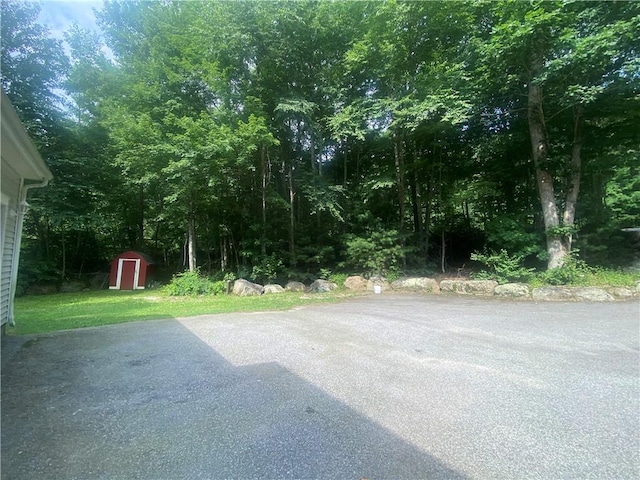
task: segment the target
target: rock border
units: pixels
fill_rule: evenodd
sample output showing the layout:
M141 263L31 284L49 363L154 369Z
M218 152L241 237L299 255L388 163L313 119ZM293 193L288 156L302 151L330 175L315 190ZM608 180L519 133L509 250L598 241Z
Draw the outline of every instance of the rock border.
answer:
M593 302L607 302L640 298L640 284L636 288L614 287L547 286L531 288L528 284L514 283L500 285L492 280L479 280L445 279L438 281L428 277L405 277L394 281L390 284L391 290L400 292L435 293L480 296L493 296L501 298L541 301L570 301ZM375 281L381 282L380 276Z
M428 277L404 277L391 282L381 276L372 277L368 280L360 276L349 276L343 285L349 291L362 293L366 291L380 293L391 291L398 292L445 294L492 297L507 299L527 300L551 302L557 301L600 302L625 301L640 298L640 283L634 288L616 287L545 286L532 288L528 285L519 283L499 284L492 280L436 279ZM274 284L262 286L239 278L234 285L233 293L237 295L251 295L274 294L286 291L320 293L337 289L337 284L321 279L315 280L309 287L301 282L290 281L284 288Z

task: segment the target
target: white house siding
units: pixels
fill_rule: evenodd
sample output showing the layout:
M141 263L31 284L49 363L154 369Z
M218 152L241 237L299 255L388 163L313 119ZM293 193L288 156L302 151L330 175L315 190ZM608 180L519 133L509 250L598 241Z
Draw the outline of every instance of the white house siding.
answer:
M1 200L0 233L0 325L3 331L6 323L13 323L13 301L15 293L23 216L27 206L26 202L28 190L45 186L52 176L22 124L10 101L2 90L0 105L1 112L0 125L0 196Z
M22 179L3 157L2 160L1 171L1 214L0 218L1 234L0 293L0 326L13 320L12 304L13 292L15 288L12 281L16 276L14 270L17 265L15 258L18 252L16 252L18 229L19 224L18 201Z

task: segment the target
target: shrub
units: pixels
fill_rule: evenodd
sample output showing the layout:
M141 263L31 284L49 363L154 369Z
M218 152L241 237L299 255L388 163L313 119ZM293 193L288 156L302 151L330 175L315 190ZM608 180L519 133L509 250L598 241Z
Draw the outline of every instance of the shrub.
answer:
M327 268L321 268L320 271L319 278L323 279L324 280L329 280L332 274L331 270Z
M265 283L272 283L283 269L283 262L275 253L268 256L260 256L256 264L254 264L250 277L256 280L261 280Z
M556 268L540 273L538 276L543 283L551 285L587 285L595 270L577 257L577 250L574 250L561 267Z
M372 232L368 237L361 237L353 235L348 236L346 242L346 249L347 263L352 266L358 269L364 269L367 273L387 275L393 272L397 272L404 254L399 235L396 230L383 231Z
M338 288L344 288L344 283L348 277L348 275L343 273L334 273L334 274L329 275L328 280L338 285Z
M166 295L175 296L212 295L223 294L226 290L226 285L224 281L215 282L201 275L198 269L192 272L187 271L173 276L172 280L165 288Z
M513 282L527 282L533 278L535 271L533 268L527 268L522 265L523 259L522 255L509 255L505 249L498 252L492 252L483 254L475 253L471 254L471 259L477 261L486 265L490 269L481 271L473 275L476 279L493 279L502 284Z

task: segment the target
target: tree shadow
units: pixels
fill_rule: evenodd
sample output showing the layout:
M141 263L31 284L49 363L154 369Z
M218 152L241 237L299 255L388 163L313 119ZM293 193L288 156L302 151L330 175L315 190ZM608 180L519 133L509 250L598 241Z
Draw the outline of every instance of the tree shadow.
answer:
M188 478L344 478L363 479L400 478L461 479L466 477L279 365L273 362L236 368L177 321L167 320L124 324L34 336L4 338L2 353L2 479L56 478L163 479Z

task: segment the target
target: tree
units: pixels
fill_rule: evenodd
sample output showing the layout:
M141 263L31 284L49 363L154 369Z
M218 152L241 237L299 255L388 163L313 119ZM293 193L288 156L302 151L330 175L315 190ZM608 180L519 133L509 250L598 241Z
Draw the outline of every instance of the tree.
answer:
M637 44L634 33L638 25L638 7L629 2L618 5L606 3L536 2L530 4L504 2L493 4L490 37L481 49L491 64L484 67L498 76L513 93L521 85L526 85L526 107L531 149L546 237L549 269L560 267L569 255L576 227L575 216L583 167L584 132L590 113L595 121L599 112L594 107L600 97L637 77ZM562 114L567 111L573 112L571 117Z

